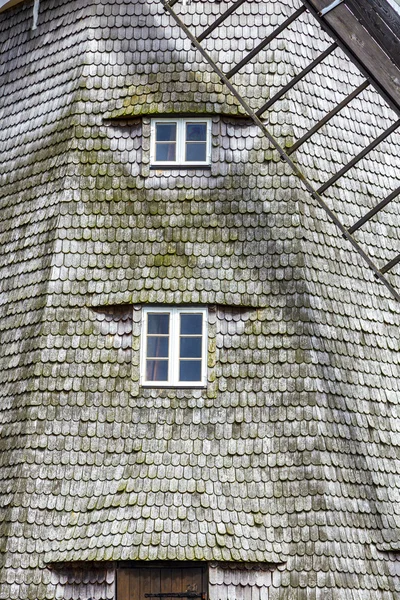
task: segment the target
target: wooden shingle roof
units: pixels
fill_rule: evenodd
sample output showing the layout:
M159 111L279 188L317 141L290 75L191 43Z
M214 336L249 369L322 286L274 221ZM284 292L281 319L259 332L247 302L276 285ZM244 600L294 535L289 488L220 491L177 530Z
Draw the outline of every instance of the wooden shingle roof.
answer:
M271 579L271 600L350 597L354 600L397 600L399 593L400 512L399 399L399 304L343 237L223 85L157 1L41 0L37 29L32 31L32 3L22 3L0 14L0 176L2 342L0 349L1 486L2 568L0 572L0 597L42 600L64 594L55 565L105 562L108 570L97 598L113 598L113 565L119 561L150 560L257 562L279 565L279 577ZM150 304L197 304L209 306L209 381L205 390L142 389L139 378L141 308ZM318 188L398 118L393 108L370 84L293 155L311 183ZM364 82L364 76L339 47L263 115L273 135L286 151L334 106ZM284 35L273 40L257 63L249 63L233 82L255 111L331 44L331 39L306 10ZM399 134L395 131L325 193L326 201L348 228L399 185ZM149 165L150 117L155 114L192 114L211 115L213 131L212 162L210 170L155 171ZM298 0L244 2L237 12L205 41L226 72L303 4ZM400 208L395 200L355 233L357 241L382 263L398 254ZM192 2L174 9L200 33L229 3ZM387 274L391 285L399 290L399 264Z

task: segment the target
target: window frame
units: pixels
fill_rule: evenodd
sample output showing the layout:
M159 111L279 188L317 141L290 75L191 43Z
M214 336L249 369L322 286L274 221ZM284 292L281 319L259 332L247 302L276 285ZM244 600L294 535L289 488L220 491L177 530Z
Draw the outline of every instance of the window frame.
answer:
M191 306L173 307L162 305L143 307L142 312L141 335L140 354L140 381L142 386L156 388L163 387L186 388L202 388L206 387L207 381L208 345L208 311L207 307L201 306ZM202 314L201 355L201 379L194 381L179 381L180 350L180 314L195 314ZM169 314L168 367L168 379L165 381L151 380L147 380L146 376L148 336L148 315L153 313L162 314Z
M159 118L152 118L150 126L150 136L151 141L150 148L150 165L153 167L177 167L200 166L207 167L211 165L211 131L212 123L211 118L203 117L182 117L176 118L163 117ZM185 160L186 144L186 123L206 123L206 160L202 161L193 161ZM176 155L174 161L168 161L164 160L160 161L156 161L156 125L159 123L166 124L171 123L176 124Z

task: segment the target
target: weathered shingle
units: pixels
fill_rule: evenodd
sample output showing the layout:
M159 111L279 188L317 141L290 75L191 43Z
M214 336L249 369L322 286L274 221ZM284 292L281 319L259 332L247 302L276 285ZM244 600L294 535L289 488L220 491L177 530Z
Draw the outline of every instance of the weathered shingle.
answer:
M113 565L97 568L69 563L142 560L168 560L267 563L269 600L352 597L356 600L395 600L399 593L399 349L398 306L292 175L166 15L159 2L73 2L41 0L38 30L31 32L31 5L24 3L1 14L0 108L2 272L2 455L0 468L4 565L0 577L0 598L36 599L90 597L113 598ZM209 308L209 382L205 390L142 389L139 381L141 313L143 304L208 304ZM371 86L297 152L296 159L314 185L321 185L395 119L393 113ZM363 80L339 49L266 114L269 129L286 149ZM233 80L254 109L259 107L331 42L307 13ZM211 170L157 171L150 169L150 115L174 113L211 114L213 131ZM330 206L349 226L393 189L398 181L398 132L386 141L324 195ZM226 70L301 4L287 0L248 3L205 43ZM398 251L398 203L394 203L355 235L381 265ZM183 9L185 21L202 30L226 3L190 3ZM388 276L397 284L398 270Z

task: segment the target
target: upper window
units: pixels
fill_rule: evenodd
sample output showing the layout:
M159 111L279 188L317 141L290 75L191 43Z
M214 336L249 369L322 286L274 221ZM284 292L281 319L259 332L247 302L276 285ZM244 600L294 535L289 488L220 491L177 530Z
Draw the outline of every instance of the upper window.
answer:
M151 165L168 166L209 165L211 154L211 119L205 119L183 118L171 119L153 119L151 123Z
M143 385L184 387L191 386L204 386L206 382L207 350L207 310L203 308L175 308L153 307L143 309L143 326L142 345L141 378Z

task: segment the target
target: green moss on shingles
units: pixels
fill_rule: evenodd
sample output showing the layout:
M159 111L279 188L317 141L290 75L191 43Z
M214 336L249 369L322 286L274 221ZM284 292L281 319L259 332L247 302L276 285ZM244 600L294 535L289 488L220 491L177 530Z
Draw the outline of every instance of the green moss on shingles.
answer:
M171 256L167 255L156 255L154 258L154 265L158 267L163 266L171 266Z

